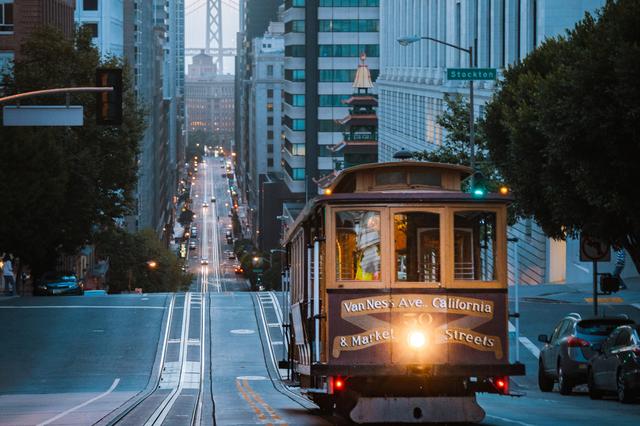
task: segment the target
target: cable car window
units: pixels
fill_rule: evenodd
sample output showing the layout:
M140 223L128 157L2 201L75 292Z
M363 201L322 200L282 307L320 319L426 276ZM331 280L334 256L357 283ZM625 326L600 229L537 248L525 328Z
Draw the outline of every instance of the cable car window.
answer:
M438 171L432 171L426 172L423 171L419 172L411 172L409 175L409 181L410 185L421 185L426 186L441 187L441 173Z
M406 185L406 176L405 172L399 171L387 171L383 172L378 172L375 177L376 183L377 186L396 185Z
M418 212L394 214L395 263L396 267L396 281L423 282L440 282L440 218L438 213Z
M380 279L381 262L380 257L380 213L375 211L356 210L358 211L345 211L336 213L336 276L338 280L374 281Z
M496 280L496 269L495 265L496 247L496 213L479 211L461 211L454 214L454 279L459 280L468 280L491 281Z

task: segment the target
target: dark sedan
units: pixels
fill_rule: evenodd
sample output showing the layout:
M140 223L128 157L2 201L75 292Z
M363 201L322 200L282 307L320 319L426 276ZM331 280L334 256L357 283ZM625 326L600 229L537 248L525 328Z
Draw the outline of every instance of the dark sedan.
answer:
M615 329L597 350L598 354L590 360L588 375L589 396L593 399L600 399L605 392L610 392L616 394L620 402L627 403L631 402L640 395L640 325L625 325Z
M46 273L37 281L33 292L34 296L83 295L84 293L83 283L73 274L63 273Z

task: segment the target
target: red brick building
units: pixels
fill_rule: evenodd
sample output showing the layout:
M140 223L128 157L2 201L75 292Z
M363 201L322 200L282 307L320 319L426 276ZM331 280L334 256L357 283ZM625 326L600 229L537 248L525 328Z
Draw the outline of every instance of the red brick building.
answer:
M72 35L74 27L74 20L75 0L0 0L0 70L19 53L19 47L34 29L43 26L51 26L61 29L68 37Z

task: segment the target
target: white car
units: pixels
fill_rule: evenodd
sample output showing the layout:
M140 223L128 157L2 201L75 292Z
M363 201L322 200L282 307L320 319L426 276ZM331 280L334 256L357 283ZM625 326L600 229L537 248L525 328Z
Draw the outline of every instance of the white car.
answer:
M204 257L202 258L201 259L201 264L204 265L208 265L209 263L208 258Z
M209 204L205 202L204 204L203 202L203 208L208 208L209 206Z

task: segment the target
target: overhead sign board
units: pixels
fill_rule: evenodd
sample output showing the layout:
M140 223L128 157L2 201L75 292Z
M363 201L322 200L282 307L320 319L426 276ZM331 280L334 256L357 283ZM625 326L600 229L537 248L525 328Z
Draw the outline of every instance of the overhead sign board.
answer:
M610 261L610 246L606 242L589 236L581 235L580 242L580 261L602 262L606 262Z
M39 106L5 106L3 109L3 126L83 126L83 106Z
M497 77L497 70L494 68L447 68L447 80L495 80Z

